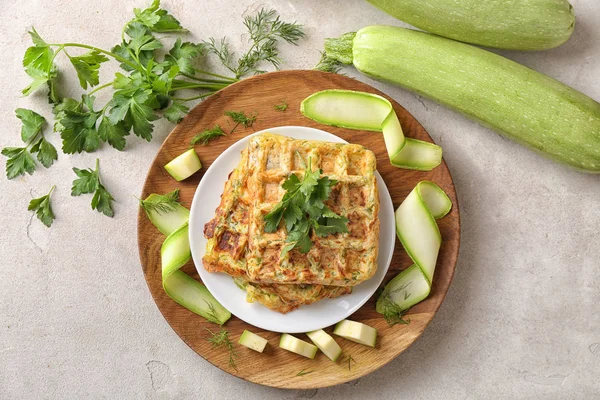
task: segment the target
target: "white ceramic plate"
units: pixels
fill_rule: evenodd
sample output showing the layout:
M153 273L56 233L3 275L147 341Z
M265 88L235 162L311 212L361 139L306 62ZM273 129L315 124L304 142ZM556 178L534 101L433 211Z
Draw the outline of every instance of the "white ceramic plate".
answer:
M235 316L256 327L275 332L300 333L328 327L349 316L360 308L373 294L381 283L388 269L392 258L395 243L394 208L388 190L380 174L376 173L380 199L380 232L378 268L373 278L354 287L351 294L332 299L325 299L313 304L302 306L298 309L286 314L280 314L257 303L249 303L245 300L246 292L237 287L231 277L223 273L210 273L203 268L202 261L207 241L203 235L204 225L213 217L229 174L239 163L241 151L246 147L250 137L266 132L273 133L298 139L318 140L345 143L346 141L330 133L312 128L297 126L284 126L261 131L242 139L223 152L208 169L199 183L192 202L189 226L189 236L194 263L203 282L217 300Z

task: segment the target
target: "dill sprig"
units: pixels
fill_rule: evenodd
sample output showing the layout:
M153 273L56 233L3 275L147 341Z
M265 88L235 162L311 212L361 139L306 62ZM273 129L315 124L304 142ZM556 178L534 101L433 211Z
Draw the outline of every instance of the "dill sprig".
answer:
M262 8L256 15L244 17L244 23L250 35L249 41L251 45L247 52L234 61L234 54L231 50L226 38L222 38L218 43L213 37L205 42L208 52L215 54L227 69L231 71L238 78L251 73L259 74L267 71L258 68L262 62L269 63L278 70L282 61L277 48L278 41L281 39L290 44L296 45L298 40L305 36L301 26L295 22L291 23L282 21L275 10Z
M286 111L288 107L288 105L286 101L283 101L279 104L274 105L275 110L282 112Z
M175 190L171 192L164 195L155 195L144 200L140 200L140 205L144 211L148 214L153 211L159 214L167 213L173 211L179 203L179 189L175 189Z
M227 135L225 133L219 125L215 125L212 129L207 129L193 137L190 143L192 145L200 144L201 145L206 145L212 140L219 137Z
M209 310L206 317L205 318L210 322L212 322L219 325L222 325L219 318L217 314L218 314L214 306L210 301L204 300Z
M223 115L229 116L235 124L228 134L233 133L239 125L243 125L246 128L251 127L257 118L257 113L247 115L242 111L225 111ZM190 143L192 146L198 144L203 145L207 145L210 141L219 137L227 135L218 124L211 129L207 129L193 137Z
M331 58L327 56L326 52L321 52L321 59L314 68L315 70L332 73L338 73L342 68L343 64L338 61L338 60Z
M411 282L405 284L388 292L383 291L381 300L383 307L383 315L385 319L389 326L393 326L397 324L401 324L408 325L411 320L403 318L409 310L407 309L403 309L395 303L391 297L392 294L397 292L404 291L404 300L407 300L411 295L410 291L405 290L410 286Z
M353 358L351 355L348 355L345 361L345 362L347 361L348 370L351 371L352 362L356 364L357 362Z
M303 376L311 373L315 371L311 370L307 370L303 369L299 372L298 372L296 376Z
M229 338L229 332L223 328L217 333L212 332L209 328L204 328L212 335L206 339L211 344L213 348L226 347L229 353L229 365L236 370L237 370L235 359L237 356L233 344Z
M251 127L257 118L257 113L247 115L242 111L238 112L234 111L224 111L224 115L228 116L236 123L230 132L230 134L234 132L237 127L241 124L246 128Z

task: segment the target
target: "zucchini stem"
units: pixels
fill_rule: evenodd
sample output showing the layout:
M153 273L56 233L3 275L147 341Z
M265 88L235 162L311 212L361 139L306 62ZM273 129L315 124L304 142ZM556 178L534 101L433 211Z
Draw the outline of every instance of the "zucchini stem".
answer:
M341 63L349 65L353 64L353 42L356 32L348 32L337 38L327 38L325 41L325 51L326 55L330 58L338 61Z

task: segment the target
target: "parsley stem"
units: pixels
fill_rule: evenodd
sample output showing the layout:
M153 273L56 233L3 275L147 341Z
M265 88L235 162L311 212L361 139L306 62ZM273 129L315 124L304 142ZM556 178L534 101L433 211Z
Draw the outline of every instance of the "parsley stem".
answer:
M56 187L56 185L52 185L52 186L48 194L48 197L50 197Z
M215 93L213 92L209 92L201 95L187 98L172 98L172 100L183 101L190 101L200 99L202 99L211 95Z
M239 79L234 78L221 75L202 70L197 70L195 71L203 75L207 75L216 77L222 79L220 80L214 80L203 78L199 78L193 75L188 74L184 73L179 73L182 75L190 79L207 82L224 83L226 83L224 81L233 83L239 81Z
M171 87L171 91L186 89L208 89L216 91L225 88L230 84L200 83L196 83L179 80L173 80L173 86Z
M96 158L95 170L98 175L98 182L101 183L100 181L99 166L99 158Z
M92 94L97 92L104 88L112 86L113 82L111 82L98 86L94 89L88 93L88 95L92 95Z
M54 61L57 56L60 52L64 50L64 46L59 46L59 47L54 53L49 64L48 70L46 71L49 75L54 64Z
M132 68L140 71L145 72L140 66L135 64L128 60L112 52L108 51L92 46L83 44L75 43L65 43L61 44L49 44L49 46L68 47L74 47L83 48L91 50L94 50L109 56L122 63L126 64Z

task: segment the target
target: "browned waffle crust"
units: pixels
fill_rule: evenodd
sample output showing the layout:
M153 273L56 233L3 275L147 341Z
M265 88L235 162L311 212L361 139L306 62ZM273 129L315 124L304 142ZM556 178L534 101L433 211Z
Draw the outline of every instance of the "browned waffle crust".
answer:
M334 297L350 292L348 288L370 278L375 273L377 264L379 223L378 217L379 201L375 176L375 158L372 152L358 145L300 140L265 133L252 138L243 153L240 163L230 175L214 218L204 228L208 241L203 263L209 272L223 272L251 283L246 286L249 301L257 301L281 312L286 312L303 304L308 304L323 298ZM281 199L284 193L281 184L292 173L302 176L309 158L313 167L322 169L322 173L337 181L327 203L332 210L349 218L349 233L332 235L324 238L312 237L314 245L306 255L295 249L282 256L281 249L285 242L286 234L284 226L274 233L264 233L264 217Z

